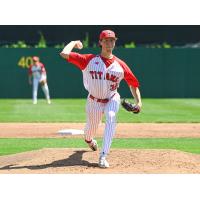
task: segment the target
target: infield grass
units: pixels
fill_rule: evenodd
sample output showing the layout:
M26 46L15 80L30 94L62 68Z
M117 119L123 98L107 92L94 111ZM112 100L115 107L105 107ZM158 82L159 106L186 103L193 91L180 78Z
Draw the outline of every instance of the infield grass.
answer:
M85 122L86 115L85 114L85 109L86 99L53 99L51 105L48 105L45 100L39 100L37 105L32 105L32 100L28 99L0 99L0 122ZM137 115L130 113L126 112L124 109L120 108L118 115L118 122L125 122L132 123L142 122L163 123L161 122L180 123L182 122L187 123L196 123L200 122L200 99L143 99L143 108L141 113Z
M75 138L77 139L69 138L24 138L26 139L20 138L0 138L0 156L12 154L29 151L34 150L38 150L44 148L88 148L83 139ZM119 139L114 139L112 144L112 148L129 149L174 149L182 151L191 153L200 154L200 138L143 138L133 138ZM101 139L97 139L97 140L101 148L102 141Z

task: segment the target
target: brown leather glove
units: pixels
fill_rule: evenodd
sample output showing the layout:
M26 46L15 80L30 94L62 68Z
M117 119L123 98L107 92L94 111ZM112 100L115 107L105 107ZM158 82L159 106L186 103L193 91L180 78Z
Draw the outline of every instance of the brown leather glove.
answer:
M129 102L125 99L124 98L121 102L122 107L129 112L133 112L134 114L138 114L140 112L140 108L136 105Z

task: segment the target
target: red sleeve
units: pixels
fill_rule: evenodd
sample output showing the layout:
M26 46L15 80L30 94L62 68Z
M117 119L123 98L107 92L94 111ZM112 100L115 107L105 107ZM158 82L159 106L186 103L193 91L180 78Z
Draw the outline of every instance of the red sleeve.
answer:
M92 54L81 54L73 52L72 51L69 55L69 58L67 60L68 62L73 64L77 66L79 69L84 70L88 64L90 60L94 57L96 56Z
M44 73L46 73L46 71L43 63L40 63L41 68L41 72Z
M121 60L117 58L117 60L122 68L123 68L124 72L124 78L128 85L131 86L135 87L139 87L139 82L133 73L127 65L126 63Z

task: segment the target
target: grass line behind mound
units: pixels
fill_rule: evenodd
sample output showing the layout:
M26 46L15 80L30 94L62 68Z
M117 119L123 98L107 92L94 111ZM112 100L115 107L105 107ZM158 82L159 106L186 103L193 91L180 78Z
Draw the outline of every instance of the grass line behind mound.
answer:
M74 138L76 139L70 138L0 138L0 156L13 154L46 148L88 148L84 141L80 138ZM112 148L131 149L171 149L198 154L200 154L200 138L115 138L112 144ZM101 139L97 139L98 143L101 148L102 141Z
M52 99L52 104L48 105L45 100L39 100L37 105L33 105L31 99L0 99L0 122L75 122L85 122L86 118L85 109L86 99ZM200 99L145 99L144 97L142 111L139 115L134 115L125 111L124 109L120 108L118 115L118 122L121 123L169 123L200 123L200 111L199 107L200 103ZM133 99L129 99L130 102L133 102Z

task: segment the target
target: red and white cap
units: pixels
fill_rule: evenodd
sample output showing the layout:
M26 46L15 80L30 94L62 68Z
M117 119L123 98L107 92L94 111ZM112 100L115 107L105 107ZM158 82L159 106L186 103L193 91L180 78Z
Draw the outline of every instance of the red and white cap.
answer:
M33 61L37 61L35 62L39 61L39 57L35 56L32 57Z
M104 38L113 38L118 39L115 37L115 33L113 31L109 30L103 30L100 34L100 35L99 39L102 40Z

